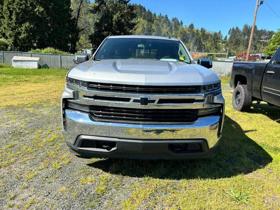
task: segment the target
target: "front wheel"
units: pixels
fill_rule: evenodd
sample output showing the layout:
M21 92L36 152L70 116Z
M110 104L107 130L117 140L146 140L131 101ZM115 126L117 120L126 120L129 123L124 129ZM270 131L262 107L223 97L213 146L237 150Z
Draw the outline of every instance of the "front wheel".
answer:
M234 109L238 111L244 111L249 109L252 102L252 98L248 90L247 85L242 85L238 84L234 90L232 100L232 104Z

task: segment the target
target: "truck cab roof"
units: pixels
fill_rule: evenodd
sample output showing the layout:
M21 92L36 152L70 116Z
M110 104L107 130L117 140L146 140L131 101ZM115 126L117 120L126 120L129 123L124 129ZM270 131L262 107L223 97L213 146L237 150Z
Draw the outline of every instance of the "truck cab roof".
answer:
M108 36L107 39L122 38L133 38L148 39L154 39L167 40L180 41L180 40L173 37L168 37L158 36L142 35L117 35L113 36Z

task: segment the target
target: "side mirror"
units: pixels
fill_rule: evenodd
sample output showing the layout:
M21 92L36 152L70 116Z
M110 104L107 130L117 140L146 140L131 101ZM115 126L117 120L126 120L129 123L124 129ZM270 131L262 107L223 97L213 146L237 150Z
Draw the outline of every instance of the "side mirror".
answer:
M87 55L75 55L75 59L74 57L73 61L75 64L79 64L85 62L89 60L89 56Z
M198 64L204 67L209 69L213 67L212 61L210 59L206 58L200 58L202 59L198 59L197 64Z

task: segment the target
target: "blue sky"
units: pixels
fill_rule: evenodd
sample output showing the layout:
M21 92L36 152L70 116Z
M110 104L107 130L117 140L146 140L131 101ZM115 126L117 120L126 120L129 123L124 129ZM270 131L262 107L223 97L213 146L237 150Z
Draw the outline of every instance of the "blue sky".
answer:
M177 17L180 21L181 19L186 26L192 23L197 27L203 27L210 31L221 31L225 36L231 27L236 26L242 27L245 24L252 24L253 20L253 16L256 0L131 0L131 3L137 3L142 5L153 12L158 14L160 13L164 15L167 14L170 18ZM265 0L264 5L261 6L258 15L257 26L260 28L276 31L280 28L280 0Z

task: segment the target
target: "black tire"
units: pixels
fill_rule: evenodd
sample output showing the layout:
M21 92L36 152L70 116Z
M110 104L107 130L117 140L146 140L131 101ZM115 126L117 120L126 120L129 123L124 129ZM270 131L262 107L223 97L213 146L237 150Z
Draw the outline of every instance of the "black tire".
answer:
M249 109L252 103L252 98L248 90L247 85L244 85L238 84L234 90L232 98L232 104L234 109L238 111L245 111Z

